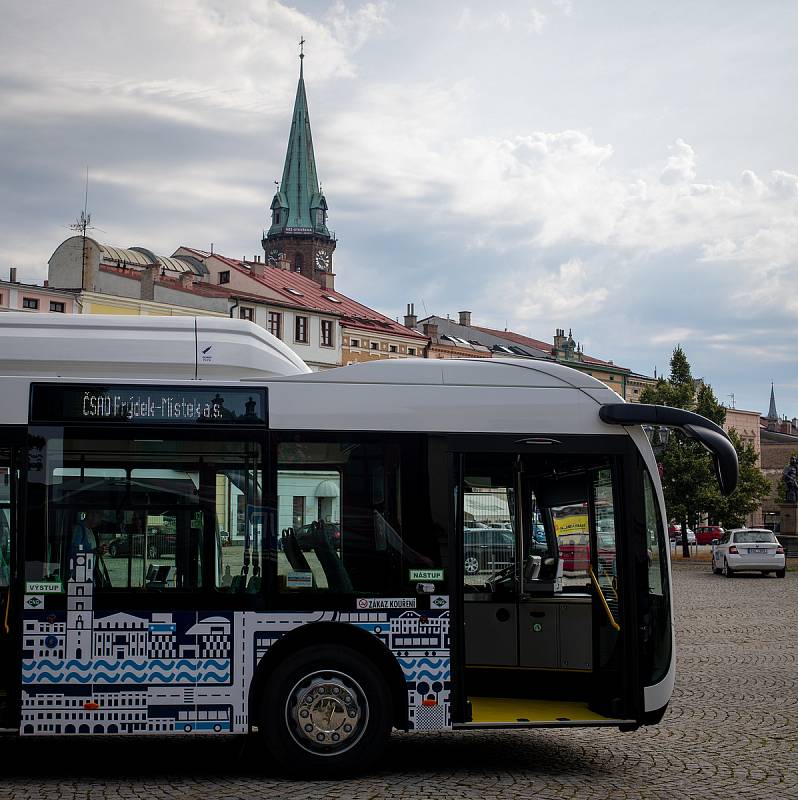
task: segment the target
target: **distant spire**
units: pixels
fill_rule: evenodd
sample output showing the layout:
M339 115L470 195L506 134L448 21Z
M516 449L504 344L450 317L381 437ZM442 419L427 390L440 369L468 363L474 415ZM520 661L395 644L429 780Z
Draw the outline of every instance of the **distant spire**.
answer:
M303 76L303 64L304 54L303 50L305 41L303 36L299 41L300 49L300 78L304 77Z
M326 226L327 204L318 181L303 72L305 38L299 40L300 50L300 72L282 177L271 205L272 223L266 238L281 235L288 227L290 233L313 234L331 238Z
M779 418L777 413L775 400L774 389L774 385L772 382L771 389L769 411L766 419L770 420L777 421Z

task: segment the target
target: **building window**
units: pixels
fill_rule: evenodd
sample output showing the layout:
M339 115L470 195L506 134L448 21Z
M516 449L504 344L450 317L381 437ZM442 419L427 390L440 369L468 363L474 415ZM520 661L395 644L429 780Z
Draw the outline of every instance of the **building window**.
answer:
M250 307L240 307L239 312L241 319L252 321L254 320L254 309Z
M389 347L391 353L398 353L398 347L395 345L390 345L390 349Z
M294 272L301 272L303 265L303 257L301 253L296 253L294 257Z
M50 301L49 306L49 310L52 312L65 313L65 303L56 301Z
M273 213L273 224L275 225L279 225L280 223L280 211L279 209L275 209Z
M229 270L225 271L219 271L219 284L226 284L230 282L230 271Z
M408 347L408 355L413 356L417 355L416 354L416 348L412 347Z
M321 320L321 345L327 347L333 347L333 323L329 320Z
M371 342L370 345L370 349L373 350L378 350L379 348L379 343L377 342Z
M305 513L305 496L293 496L292 526L295 531L304 525Z
M307 343L308 339L307 326L308 318L304 316L297 316L295 319L295 342Z
M38 310L39 306L39 299L34 298L23 297L23 308L28 309L34 310Z
M274 312L270 311L268 314L268 331L277 338L281 338L281 320L282 314L279 312Z
M0 293L0 306L1 304L2 306L4 297L2 293Z
M360 347L360 341L357 339L351 339L351 347Z

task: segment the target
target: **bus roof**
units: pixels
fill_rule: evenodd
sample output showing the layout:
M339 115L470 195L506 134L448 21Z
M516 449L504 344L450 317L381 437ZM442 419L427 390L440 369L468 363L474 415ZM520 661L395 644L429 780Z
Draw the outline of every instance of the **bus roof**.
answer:
M9 312L0 315L0 375L9 376L183 380L201 379L218 381L268 378L306 373L311 370L288 346L261 327L245 320L197 316L151 317L100 315L68 315Z
M561 364L542 360L522 359L425 359L383 359L296 377L288 376L285 380L320 383L432 385L458 385L462 386L567 388L603 390L608 392L605 402L618 401L618 396L603 383L587 374Z

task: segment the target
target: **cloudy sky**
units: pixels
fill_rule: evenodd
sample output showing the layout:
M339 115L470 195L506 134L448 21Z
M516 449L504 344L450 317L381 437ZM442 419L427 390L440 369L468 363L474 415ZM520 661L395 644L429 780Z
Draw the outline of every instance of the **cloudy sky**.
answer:
M547 0L478 2L314 0L289 5L271 0L129 0L125 2L4 0L0 37L0 275L16 265L24 282L45 279L47 260L83 207L85 172L89 169L89 206L97 240L119 246L141 245L166 255L183 244L239 257L256 255L276 180L281 175L298 72L298 39L306 38L305 73L318 170L339 242L335 258L336 288L395 318L413 301L420 316L471 310L474 322L550 340L556 327L570 328L587 352L648 374L665 370L677 342L723 402L765 412L773 380L779 413L798 417L798 107L798 3L771 1Z

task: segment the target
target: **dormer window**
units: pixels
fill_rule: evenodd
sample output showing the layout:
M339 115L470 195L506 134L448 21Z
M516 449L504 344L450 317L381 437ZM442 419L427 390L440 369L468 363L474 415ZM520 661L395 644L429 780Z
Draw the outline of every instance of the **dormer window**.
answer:
M325 220L326 214L323 208L317 208L316 211L316 225L325 225Z
M280 209L278 208L273 210L273 224L275 225L279 225L280 223Z

